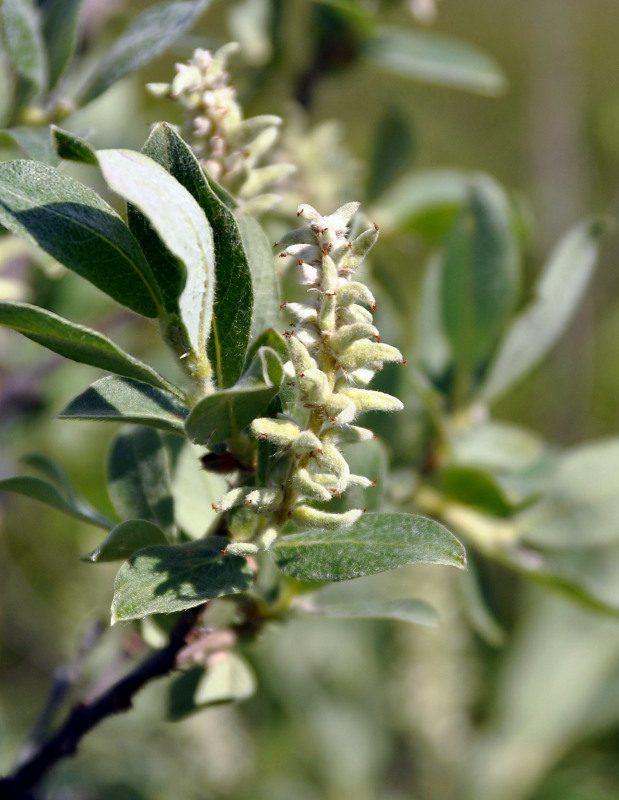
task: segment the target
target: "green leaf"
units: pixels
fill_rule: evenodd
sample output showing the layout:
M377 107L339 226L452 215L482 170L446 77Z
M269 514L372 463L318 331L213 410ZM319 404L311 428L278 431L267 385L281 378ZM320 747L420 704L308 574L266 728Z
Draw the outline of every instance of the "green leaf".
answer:
M172 495L170 468L167 449L160 434L154 428L140 427L121 430L114 439L109 452L107 468L108 491L115 508L121 517L152 521L165 531L172 531L174 527L174 501Z
M110 376L98 380L82 393L71 401L57 416L62 419L75 419L111 421L140 424L183 435L184 431L184 420L188 412L187 407L173 394L144 383L128 378L119 378Z
M53 125L50 126L53 145L56 153L59 158L67 160L73 160L85 164L96 165L98 164L96 151L89 142L73 133Z
M251 323L250 340L254 340L264 331L280 324L281 315L280 308L280 289L276 271L272 247L267 236L258 222L251 217L245 216L240 219L238 223L251 274L251 281L253 289L253 313Z
M228 651L222 659L216 661L207 670L197 685L193 699L198 708L214 704L245 700L252 696L256 689L256 679L253 672L245 660L236 653Z
M81 561L90 561L94 563L125 560L138 551L150 546L161 545L167 545L168 541L163 531L154 523L141 519L132 519L121 523L115 526L101 544L90 553L82 557Z
M406 115L397 106L388 106L383 113L378 122L374 138L369 164L366 193L369 200L373 201L382 194L402 173L412 156L414 148L414 136Z
M231 386L239 379L245 360L250 333L252 308L252 276L237 223L233 213L218 197L190 148L169 124L163 123L155 128L144 147L143 152L159 163L188 190L199 205L212 226L215 255L215 272L214 299L211 336L208 341L208 356L215 372L215 385L221 389Z
M252 582L252 574L246 560L235 556L225 556L222 552L230 541L222 537L210 537L204 540L178 545L149 547L136 553L121 567L116 579L112 609L112 622L141 618L149 614L174 612L193 607L213 598L248 591Z
M18 331L28 338L68 359L93 366L123 376L142 381L180 396L180 391L150 367L122 350L105 336L95 331L67 320L51 312L26 303L0 301L0 325L4 325Z
M481 469L475 467L455 465L448 465L438 473L432 483L447 497L459 503L470 506L496 517L510 517L517 509L506 495L502 488L491 475Z
M74 52L77 41L78 17L83 0L38 0L42 23L42 33L46 48L49 71L49 89L53 89L62 75Z
M410 623L431 626L437 625L440 619L439 615L434 607L422 600L416 599L403 599L401 600L374 600L324 605L319 604L312 608L312 612L339 619L382 620L400 621Z
M0 481L0 491L9 491L29 497L54 508L70 516L93 525L107 529L112 528L112 523L85 503L77 500L74 496L67 496L51 483L36 477L26 476L17 476Z
M301 580L328 581L342 581L386 571L408 564L420 562L449 565L461 568L465 567L465 553L463 547L449 531L437 522L418 515L391 513L367 513L349 528L338 530L318 530L287 535L278 540L269 551L277 565L284 573Z
M47 83L47 69L46 58L41 31L41 20L32 0L3 0L1 9L4 34L4 44L8 55L18 75L30 86L24 99L28 99L45 88Z
M545 487L542 501L518 517L517 523L523 540L538 547L553 548L586 548L602 546L619 541L619 439L609 439L602 442L583 445L573 448L559 458L557 470Z
M136 241L118 214L94 192L58 170L38 162L18 160L0 163L0 223L13 233L39 246L65 266L88 280L120 303L147 317L157 317L160 308L159 291L148 265Z
M604 221L597 219L581 223L570 230L557 245L536 286L536 296L532 303L519 314L510 326L491 367L485 384L480 395L487 402L493 402L500 397L542 360L559 339L567 327L589 283L599 252L600 238L606 227Z
M459 212L467 201L471 186L480 176L462 171L450 169L431 169L407 173L383 194L377 207L369 212L371 218L375 219L384 233L402 230L411 230L424 238L434 242L443 240Z
M204 448L192 445L185 440L184 445L174 472L172 489L175 501L177 524L184 534L193 539L201 539L210 528L219 518L213 507L228 490L230 486L224 476L205 471L201 467L200 458L204 453Z
M192 360L201 365L201 373L207 370L205 351L211 325L214 290L214 252L212 230L202 211L190 193L162 167L147 155L127 150L97 150L97 158L104 177L110 188L138 209L148 220L168 252L166 267L176 267L163 274L158 263L152 260L152 268L161 290L167 310L172 314L171 324L180 326L184 349L188 347Z
M427 265L421 288L417 313L417 342L416 347L418 360L424 371L435 381L439 381L448 369L451 363L451 355L449 343L445 334L441 310L441 292L443 280L443 265L440 256L433 256Z
M0 131L0 141L4 141L9 140L20 148L23 153L30 158L47 164L55 167L59 161L53 145L49 127L43 127L37 128L24 125L12 127Z
M235 437L267 408L269 402L277 395L283 376L282 363L276 353L269 348L265 347L258 352L247 371L234 386L207 396L200 401L191 411L185 423L187 434L196 443L222 442Z
M183 33L191 27L208 5L208 0L197 0L193 2L184 2L162 3L151 7L135 18L125 33L120 36L89 78L77 97L77 105L83 106L92 101L119 80L160 55Z
M465 399L473 373L493 350L517 299L519 279L519 257L517 243L511 225L508 202L500 187L489 179L480 179L472 190L469 202L457 221L448 239L442 262L442 282L441 293L443 324L456 365L456 397L461 401Z
M485 470L503 472L512 472L529 469L545 456L547 449L539 436L524 428L504 422L488 421L481 424L471 426L455 433L450 442L453 459L461 464L473 465Z
M505 76L493 58L467 42L442 34L426 31L399 30L383 26L377 33L369 38L364 49L364 56L367 61L392 73L419 81L456 89L461 89L488 96L499 96L507 89Z

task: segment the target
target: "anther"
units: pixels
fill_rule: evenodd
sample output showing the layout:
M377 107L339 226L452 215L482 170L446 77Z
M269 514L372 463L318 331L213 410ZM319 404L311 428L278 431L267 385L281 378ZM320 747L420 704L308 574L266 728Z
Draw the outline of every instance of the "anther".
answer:
M286 301L285 301L280 304L279 309L281 310L287 305Z
M213 509L217 514L219 511L219 506L214 503L211 504Z

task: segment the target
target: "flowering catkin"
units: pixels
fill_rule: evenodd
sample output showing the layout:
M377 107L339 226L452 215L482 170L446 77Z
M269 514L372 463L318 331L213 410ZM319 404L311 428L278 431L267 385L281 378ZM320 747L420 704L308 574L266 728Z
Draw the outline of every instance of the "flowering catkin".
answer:
M363 509L352 509L343 513L332 513L312 507L312 503L338 497L351 486L371 487L372 483L367 477L352 474L341 448L344 443L367 441L374 436L370 430L352 424L359 415L367 411L394 411L403 409L402 403L395 397L366 387L385 362L404 362L398 348L381 343L371 314L376 307L373 295L365 285L355 279L355 272L378 237L378 230L373 226L352 240L348 238L349 222L359 207L359 203L349 203L328 216L321 216L311 205L301 205L297 213L307 224L290 232L276 246L281 256L294 258L303 284L308 288L308 302L283 304L298 322L287 334L290 360L284 365L285 379L296 387L297 401L289 416L255 418L249 429L255 438L268 440L282 456L290 456L290 469L284 486L246 490L232 489L219 503L221 510L249 504L261 515L253 546L254 552L271 544L277 531L290 518L303 527L344 528L354 523L362 513ZM248 543L232 543L227 551L247 554Z
M176 65L177 73L171 84L164 83L148 84L147 89L156 97L167 97L181 104L185 110L189 138L192 148L208 173L234 196L238 204L237 213L256 215L271 209L281 201L279 195L270 192L270 188L295 171L295 166L285 163L260 165L278 139L281 118L274 115L263 115L245 119L236 97L236 90L229 82L227 63L229 56L239 50L238 43L228 43L214 52L202 49L196 49L190 62Z

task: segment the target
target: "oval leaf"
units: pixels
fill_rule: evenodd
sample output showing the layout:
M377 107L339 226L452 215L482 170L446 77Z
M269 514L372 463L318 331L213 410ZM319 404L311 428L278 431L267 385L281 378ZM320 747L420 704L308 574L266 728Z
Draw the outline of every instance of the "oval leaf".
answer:
M437 625L440 619L439 615L435 608L425 601L417 599L404 599L400 600L375 600L326 605L317 605L311 610L328 617L339 619L382 620L399 621L430 626Z
M128 150L97 150L97 158L104 177L111 189L137 208L146 217L169 252L166 264L168 268L175 262L175 269L162 273L153 261L154 273L160 287L168 311L181 318L173 322L181 326L184 347L196 363L201 365L201 375L209 371L205 353L211 325L214 293L214 248L211 228L201 209L187 190L154 160L142 154Z
M121 430L114 439L109 452L107 468L108 492L116 510L123 517L152 521L166 531L172 530L174 526L174 502L172 493L168 451L161 436L156 430L146 427Z
M301 580L316 581L341 581L386 571L408 564L420 562L449 565L462 568L466 565L464 548L450 532L437 522L418 515L391 513L367 513L349 528L337 531L319 530L288 535L281 538L269 550L277 566L285 573Z
M32 476L17 476L0 481L0 491L8 491L20 494L39 501L81 521L107 529L112 527L112 523L85 503L72 496L66 496L55 486L47 481Z
M112 421L142 424L179 434L184 434L184 420L188 412L187 407L174 395L141 382L126 378L119 378L110 376L95 382L84 392L72 400L58 415L60 419L75 419Z
M442 260L441 295L443 326L449 340L462 390L469 382L473 372L494 348L517 298L519 279L519 257L516 239L512 229L507 199L499 186L489 179L480 179L472 189L469 202L461 214L450 234Z
M185 426L188 436L196 443L221 442L235 437L257 417L261 414L278 392L283 376L283 369L277 354L269 348L262 348L252 362L249 369L236 385L203 398L191 411L186 421Z
M24 99L36 94L46 86L47 80L47 67L46 58L41 31L41 20L32 0L3 0L1 8L4 37L4 44L8 55L16 71L30 86Z
M208 0L198 0L194 2L161 3L146 10L136 18L124 34L120 36L83 87L77 99L77 103L80 107L92 101L119 80L163 53L176 38L191 27L208 5Z
M156 613L169 613L193 607L216 597L247 591L252 584L252 575L246 560L235 556L225 556L222 552L230 541L221 537L211 537L200 541L177 545L149 547L134 554L120 569L116 578L112 612L112 622L135 619Z
M209 668L197 685L193 699L198 708L214 704L245 700L252 696L256 689L256 678L253 672L245 660L237 654L229 651Z
M23 154L30 158L55 167L59 162L58 154L56 154L49 127L36 128L24 125L12 127L0 131L0 140L6 140L7 139L19 147Z
M602 220L590 220L573 227L558 244L540 278L536 288L536 298L512 323L492 365L486 382L480 396L487 402L494 402L523 377L540 361L557 342L569 323L589 283L598 256L600 238L606 227Z
M88 328L74 323L44 309L25 303L0 301L0 325L4 325L18 331L28 338L69 359L96 367L120 375L142 381L180 396L180 391L150 367L122 350L104 335Z
M42 23L42 32L47 53L49 76L49 89L53 89L70 61L74 51L77 39L78 17L83 0L38 0Z
M150 269L135 239L118 214L93 191L52 167L33 161L18 161L0 163L0 223L13 233L39 246L66 267L85 278L123 305L146 317L157 317L160 309L159 291Z
M280 306L280 290L271 243L259 223L251 217L241 217L238 224L251 273L251 282L253 289L253 310L250 339L254 340L266 330L279 325L281 317Z
M187 189L201 208L212 226L215 257L214 303L210 337L208 343L208 356L215 373L215 385L221 389L231 386L239 379L245 360L252 322L252 305L254 301L252 292L253 266L249 264L235 216L219 198L211 186L202 168L189 147L170 125L161 122L152 132L142 151L157 162ZM144 245L152 263L161 255L161 249L145 235ZM270 309L275 299L261 296L260 300ZM273 266L272 251L267 241L272 270ZM256 244L255 228L252 243ZM162 267L166 268L164 256Z
M113 528L105 539L95 550L81 558L82 561L101 562L107 562L125 560L138 551L150 546L159 545L167 545L168 541L163 531L156 524L139 518L138 520L128 520L117 525Z
M367 40L364 50L364 59L393 73L420 81L446 87L465 90L484 95L497 96L504 92L507 84L503 73L494 59L472 45L456 38L428 31L405 31L384 27Z

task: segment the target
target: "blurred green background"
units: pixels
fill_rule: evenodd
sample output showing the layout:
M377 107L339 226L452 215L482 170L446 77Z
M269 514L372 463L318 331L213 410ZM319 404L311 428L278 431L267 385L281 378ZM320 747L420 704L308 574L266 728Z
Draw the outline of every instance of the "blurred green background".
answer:
M365 622L301 621L268 631L246 654L259 675L259 694L244 704L213 708L177 724L163 721L168 692L163 682L142 692L132 713L108 721L85 740L78 756L53 774L45 796L57 800L157 800L167 798L238 800L610 800L619 796L619 624L515 578L511 572L492 566L499 605L493 610L508 635L493 647L475 633L462 603L463 577L445 569L413 567L332 589L333 596L360 597L369 589L388 598L413 593L434 603L444 616L441 627L429 629ZM496 59L508 78L508 91L497 99L420 84L358 64L321 77L314 88L309 125L337 120L342 151L335 159L333 198L351 182L363 187L363 165L370 157L376 125L387 108L397 108L411 127L414 148L406 168L449 166L488 172L522 197L530 235L524 271L529 285L559 235L591 211L617 213L619 178L619 4L613 0L441 0L434 28L478 45ZM74 657L79 639L96 618L107 622L115 567L84 564L77 559L97 544L98 534L22 498L1 498L0 766L8 771L46 699L56 668ZM557 447L616 433L619 374L616 343L619 338L619 238L608 236L594 283L567 335L548 360L497 407L495 417L533 428ZM113 430L96 424L49 420L68 400L98 374L87 367L61 364L36 346L0 331L1 476L14 474L19 456L35 451L57 458L90 501L106 512L111 506L103 492L104 452ZM144 82L170 79L174 61L188 59L194 46L216 45L233 38L229 13L235 3L218 1L168 55L118 85L84 112L83 128L96 131L97 146L140 147L152 122L178 112L146 94ZM118 343L157 364L154 337L122 313L114 315L94 289L68 274L59 279L48 265L38 271L13 258L1 290L17 292L83 323L102 321ZM238 85L247 113L278 113L284 117L312 53L308 0L284 0L281 61L269 72L239 62ZM387 335L394 299L414 315L427 248L410 235L379 240L374 271L386 264L397 290L377 284ZM126 629L108 631L88 659L76 688L77 695L119 676L139 648ZM103 49L148 2L86 3L92 43ZM406 2L384 3L381 20L397 26L416 27ZM406 453L389 441L397 467L405 465ZM359 164L338 184L346 159ZM609 581L619 579L619 570L608 563ZM416 427L412 412L400 428Z

